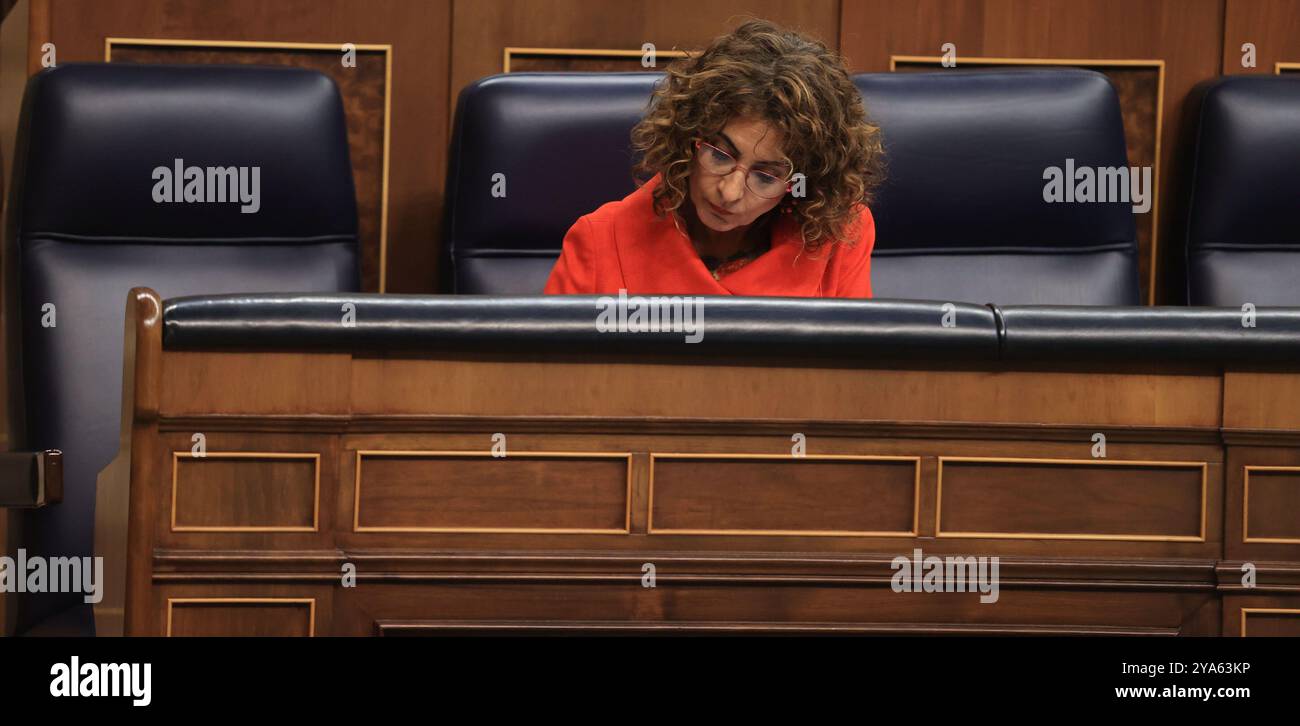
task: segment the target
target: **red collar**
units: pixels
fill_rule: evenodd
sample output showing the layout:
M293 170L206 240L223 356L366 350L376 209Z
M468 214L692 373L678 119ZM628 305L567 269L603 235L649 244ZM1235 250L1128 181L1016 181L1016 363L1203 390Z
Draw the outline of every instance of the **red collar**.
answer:
M822 249L814 259L804 252L801 234L793 216L779 213L772 225L772 243L770 249L733 273L716 280L701 260L685 232L685 223L672 212L661 217L654 214L652 193L662 179L657 175L625 200L629 205L626 215L615 228L616 244L623 276L629 291L640 293L793 296L818 297L830 250Z

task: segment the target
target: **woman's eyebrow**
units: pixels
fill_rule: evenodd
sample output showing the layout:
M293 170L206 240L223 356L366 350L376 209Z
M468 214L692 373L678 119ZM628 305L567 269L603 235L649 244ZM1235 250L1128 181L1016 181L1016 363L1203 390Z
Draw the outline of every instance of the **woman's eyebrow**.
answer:
M731 150L738 156L740 155L739 147L723 132L719 132L719 137L727 143ZM788 166L788 163L783 160L761 160L754 163L758 165L783 166L782 167Z

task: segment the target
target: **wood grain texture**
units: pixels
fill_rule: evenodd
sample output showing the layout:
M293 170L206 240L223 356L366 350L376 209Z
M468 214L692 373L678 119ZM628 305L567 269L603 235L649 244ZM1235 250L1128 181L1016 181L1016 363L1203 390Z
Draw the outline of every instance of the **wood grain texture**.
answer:
M155 622L150 632L159 636L176 637L308 637L331 633L332 595L328 586L272 585L243 586L241 595L232 595L206 586L172 585L158 589L155 595Z
M318 527L319 479L318 455L277 452L242 452L237 455L209 452L197 457L190 452L173 453L172 531L230 531L253 530L312 531Z
M1300 577L1294 545L1234 544L1243 514L1239 481L1229 474L1242 465L1297 464L1294 448L1274 443L1300 434L1283 420L1260 432L1238 430L1231 445L1224 440L1224 414L1261 392L1197 366L1038 365L1003 369L961 364L863 367L835 359L534 356L527 360L475 355L164 350L147 334L131 412L134 447L148 440L152 454L132 470L132 545L137 590L131 632L165 633L165 598L315 598L321 607L317 633L362 635L443 632L791 632L1219 634L1231 609L1222 599L1242 594L1226 552L1274 555L1254 596L1293 592ZM205 430L209 452L310 452L321 460L320 523L313 532L172 532L168 464ZM980 604L978 591L899 593L890 588L896 557L921 549L926 557L1006 558L997 606ZM301 632L281 610L197 609L185 630ZM243 481L228 480L219 509L266 506ZM1289 488L1265 485L1261 494L1289 507ZM1089 459L1097 432L1108 436L1105 462ZM803 432L808 459L791 459L791 436ZM356 567L357 588L338 586L347 564ZM501 433L506 435L506 458L489 455ZM659 579L656 588L642 587L648 564ZM1285 387L1281 412L1300 395ZM1272 369L1270 382L1295 375Z
M1264 446L1230 445L1226 463L1225 553L1228 558L1251 562L1300 560L1300 450L1295 446Z
M195 598L197 599L168 599L168 622L166 636L173 637L305 637L315 635L315 610L313 601L296 599Z
M840 3L835 0L815 0L794 4L777 0L670 0L648 3L630 3L617 0L482 0L453 3L452 61L449 106L454 115L457 94L467 83L503 71L503 52L505 47L526 47L639 50L648 42L660 50L698 50L748 17L759 17L785 24L816 37L833 49L838 46Z
M652 589L633 581L617 586L578 583L547 585L507 584L407 585L375 585L340 592L335 601L342 635L372 635L378 620L482 621L482 603L493 602L494 621L535 620L560 625L590 621L619 621L633 625L719 623L754 627L764 622L833 625L874 623L902 633L923 624L962 623L990 628L1035 625L1053 631L1104 627L1158 629L1174 634L1203 634L1204 625L1198 613L1214 596L1210 593L1135 592L1121 596L1100 591L1047 590L1004 588L999 595L999 605L980 604L978 593L895 593L887 582L874 587L815 586L793 587L660 584Z
M231 549L248 551L295 550L329 547L333 542L341 474L337 437L284 432L256 435L238 432L213 431L201 426L180 432L157 433L156 467L170 482L158 501L159 515L153 534L155 547ZM195 434L203 434L207 458L193 459ZM172 483L173 471L184 474ZM173 526L173 506L177 512Z
M1223 635L1246 637L1300 637L1300 596L1270 596L1233 596L1224 598L1222 620Z
M436 531L454 532L481 531L550 533L627 533L629 526L629 457L625 455L601 456L596 455L568 456L524 452L499 458L483 453L416 453L397 455L384 451L357 453L355 532Z
M1084 421L1097 425L1217 427L1221 384L1218 376L1187 371L1162 375L1148 371L972 370L922 370L821 366L814 370L776 361L755 372L753 365L715 359L666 365L622 358L592 365L555 358L548 362L500 359L460 360L358 359L351 365L354 410L415 415L432 411L456 415L545 416L549 415L824 420L946 421L1036 424L1063 424Z
M1243 498L1245 505L1243 539L1247 543L1259 541L1283 541L1290 544L1300 545L1300 467L1247 467L1243 474Z
M1300 379L1290 373L1273 370L1235 367L1225 372L1223 382L1225 401L1223 424L1225 428L1247 430L1300 431L1300 409L1292 404L1300 394Z
M1033 537L1147 539L1198 541L1204 540L1207 515L1205 507L1209 484L1206 464L1193 462L1137 462L1129 464L1110 460L1022 461L978 458L942 460L938 537L973 537L980 533L993 537Z
M920 483L919 458L898 460L779 456L764 458L702 454L687 456L655 453L650 484L650 534L686 534L739 535L794 534L832 536L914 536L917 528Z
M1224 19L1224 36L1222 52L1222 74L1275 73L1276 63L1300 63L1300 0L1226 0ZM1246 42L1255 45L1256 66L1252 67L1243 66L1244 54L1242 47Z

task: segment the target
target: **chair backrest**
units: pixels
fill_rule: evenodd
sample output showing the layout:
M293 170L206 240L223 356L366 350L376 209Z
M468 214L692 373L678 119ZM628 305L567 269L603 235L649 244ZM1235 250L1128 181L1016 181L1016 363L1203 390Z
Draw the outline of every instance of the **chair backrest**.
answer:
M113 457L118 447L125 303L131 287L150 286L166 297L204 293L281 291L352 291L358 288L356 203L342 105L335 83L319 72L283 67L100 64L59 66L34 76L27 85L20 122L5 239L7 332L20 365L11 365L10 396L15 399L13 449L61 449L64 453L64 502L27 513L21 541L31 555L88 557L92 550L96 475ZM77 595L25 598L17 604L20 629L83 600Z
M512 73L483 78L464 88L459 96L447 179L443 290L465 294L540 294L572 223L603 204L623 198L635 189L630 132L646 111L654 86L663 73Z
M1079 69L1010 69L992 70L860 74L852 78L864 97L869 117L882 128L887 164L886 179L871 207L878 227L872 263L872 286L875 297L928 299L1007 304L1131 305L1140 303L1136 235L1131 202L1047 202L1044 195L1052 173L1071 187L1070 168L1127 168L1125 139L1116 91L1102 74Z
M1300 195L1300 77L1251 75L1225 77L1202 83L1191 95L1196 131L1192 157L1185 261L1188 304L1238 307L1248 302L1258 305L1300 305L1300 216L1297 212Z

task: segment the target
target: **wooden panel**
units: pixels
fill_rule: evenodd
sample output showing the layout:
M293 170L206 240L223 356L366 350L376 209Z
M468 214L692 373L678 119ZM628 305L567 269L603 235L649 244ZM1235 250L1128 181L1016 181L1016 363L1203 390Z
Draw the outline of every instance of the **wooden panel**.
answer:
M652 70L654 66L648 67L644 64L648 55L642 50L539 48L517 48L507 47L504 51L503 72L636 72ZM655 49L655 66L690 55L685 51L661 49Z
M237 453L213 452L197 458L189 452L174 452L172 466L172 493L171 530L177 532L222 531L226 532L263 531L315 531L318 526L320 478L319 454Z
M936 530L939 537L1118 539L1178 541L1204 541L1206 524L1207 464L1195 462L1128 462L1097 460L1027 460L972 457L940 457L939 500Z
M1300 637L1300 609L1270 608L1242 608L1241 613L1241 637Z
M164 354L160 411L167 415L241 413L257 413L263 415L307 414L321 416L348 412L348 386L350 357L345 354L271 353L253 355L237 353L199 353L183 351L169 351Z
M165 635L170 636L231 637L265 636L280 637L299 637L315 635L316 600L308 598L168 598L167 603L167 619Z
M174 40L235 41L377 45L392 45L391 163L389 177L387 290L391 292L432 292L435 288L437 258L447 146L437 141L448 137L450 122L447 114L451 37L451 0L372 0L361 4L347 0L313 0L309 2L265 2L261 0L175 0L165 3L154 0L118 0L85 3L50 0L50 39L57 44L59 62L102 62L107 37ZM357 187L360 195L371 198L374 189ZM371 166L373 158L369 153L358 163Z
M1275 73L1278 63L1300 64L1300 0L1226 0L1222 54L1222 74ZM1243 67L1242 45L1249 42L1254 44L1256 52L1256 67Z
M1251 429L1289 431L1300 431L1300 409L1294 402L1300 399L1300 375L1288 372L1248 371L1230 371L1225 371L1223 383L1224 406L1223 427L1230 429Z
M809 451L815 455L921 457L920 539L818 536L814 533L762 536L745 533L706 536L657 532L652 541L655 552L835 552L906 551L934 536L936 456L1007 456L1066 459L1088 456L1090 432L1034 427L1000 432L1001 439L987 438L996 429L985 425L936 429L925 426L839 426L829 421L722 421L565 419L547 420L473 419L430 417L357 418L348 423L339 448L344 451L383 449L418 450L487 450L493 431L508 431L510 451L627 451L634 452L632 534L645 534L648 516L648 454L639 452L699 453L715 457L761 453L788 460L793 431L805 432ZM631 556L648 546L645 539L618 534L488 533L460 532L409 533L353 532L347 527L330 542L346 549L399 548L409 550L481 549L494 552L590 549ZM1208 543L1190 542L1090 540L1066 541L946 539L945 552L981 555L1024 556L1139 558L1212 558L1220 553L1218 530ZM1217 444L1151 443L1152 441L1213 441L1216 432L1179 432L1107 429L1109 456L1129 460L1213 461L1212 473L1221 471ZM351 521L354 455L348 455L341 467L340 517ZM1208 520L1218 521L1223 484L1214 478ZM195 430L211 430L219 421L186 423ZM290 451L289 441L276 446ZM195 547L188 541L174 546Z
M1192 372L1007 371L911 369L900 370L821 367L812 372L798 363L775 361L756 374L753 366L720 360L662 365L614 360L599 366L564 360L541 362L491 359L473 360L357 359L352 366L352 410L410 415L436 411L443 415L686 417L711 419L998 422L1095 425L1219 427L1221 381L1217 374L1198 375Z
M999 626L1037 625L1046 632L1096 633L1103 627L1136 634L1217 634L1219 623L1206 621L1201 614L1214 602L1213 592L1126 591L1002 588L996 603L980 603L980 593L926 592L893 592L887 581L871 586L801 582L798 586L776 586L772 583L672 583L662 573L656 588L642 587L637 577L624 582L514 583L399 584L379 583L340 592L335 604L337 621L348 635L374 635L377 621L469 621L467 630L488 620L509 627L509 621L547 621L560 627L594 621L618 621L645 626L675 623L687 630L694 624L706 626L727 623L738 629L762 630L763 623L801 624L805 627L838 625L904 633L941 623L964 623L971 632L999 633Z
M799 29L836 48L839 34L839 2L835 0L812 0L794 4L781 0L662 0L644 3L596 2L589 0L478 0L453 4L450 102L452 114L460 90L472 81L503 71L503 56L505 47L640 50L645 43L653 43L657 50L699 50L717 36L729 31L749 16L760 17Z
M1300 448L1286 437L1271 445L1229 445L1225 470L1226 500L1224 523L1225 557L1248 562L1284 561L1300 559L1300 461Z
M829 457L731 456L707 454L652 454L649 533L852 536L915 536L919 511L920 457Z
M1244 493L1243 542L1300 544L1300 467L1286 467L1246 466L1243 472Z
M355 67L342 66L340 46L286 47L274 44L193 45L191 40L181 44L173 42L109 39L104 59L114 62L144 63L230 64L287 65L319 71L332 78L339 87L344 109L357 202L362 291L384 291L385 285L382 262L386 254L388 173L389 65L391 47L358 47Z
M859 622L846 623L722 621L687 622L677 621L586 621L520 620L498 621L473 620L380 620L375 622L375 634L381 637L424 637L508 635L564 635L589 636L593 634L635 636L660 635L704 635L715 636L738 635L913 635L1001 636L1020 635L1038 636L1069 635L1137 636L1144 637L1178 635L1176 628L1069 625L1055 626L952 623L881 623Z
M154 439L160 467L197 431L210 433L209 451L319 451L322 455L322 532L307 534L171 534L160 528L134 544L143 591L128 608L136 633L164 630L166 597L226 596L316 596L332 634L374 634L376 621L419 622L458 632L593 630L601 632L1022 632L1215 634L1224 620L1217 589L1228 581L1221 567L1224 475L1219 427L1186 422L1218 418L1220 379L1192 368L1092 371L1082 362L1068 370L954 370L933 366L860 368L845 360L556 356L517 362L482 353L458 358L339 358L336 354L188 352L145 364L150 382L173 377L163 398L174 407L199 398L221 410L158 417L153 384L133 409L139 445ZM941 555L1005 557L999 606L984 608L977 593L898 593L890 589L892 557L918 547ZM336 413L257 413L285 405L257 399L267 377L282 379L294 402L321 381L349 382ZM134 521L167 503L167 472L132 472ZM1083 460L1098 428L1107 434L1110 460ZM788 457L793 432L805 433L813 459ZM491 458L492 432L509 432L509 456ZM650 495L650 452L701 456L662 456L653 502ZM358 588L337 587L344 563L357 565ZM829 532L900 531L905 537L817 536ZM646 562L657 566L658 588L641 587ZM663 530L667 525L719 532L706 537ZM941 492L938 456L951 468ZM933 538L940 523L956 537ZM1023 419L1046 415L1062 425Z
M559 453L513 452L499 459L486 452L420 452L357 451L356 466L354 532L461 532L628 533L631 475L629 454Z
M902 3L891 0L861 0L843 3L840 47L854 73L888 71L890 56L932 56L941 54L944 42L956 44L959 68L963 57L1163 60L1166 67L1159 169L1159 206L1151 214L1159 216L1154 301L1179 303L1177 286L1166 288L1162 277L1176 233L1175 201L1181 192L1174 166L1183 101L1195 82L1219 75L1224 0L1099 0L1083 3L1072 0L918 0ZM1150 277L1143 277L1144 288L1150 285Z

